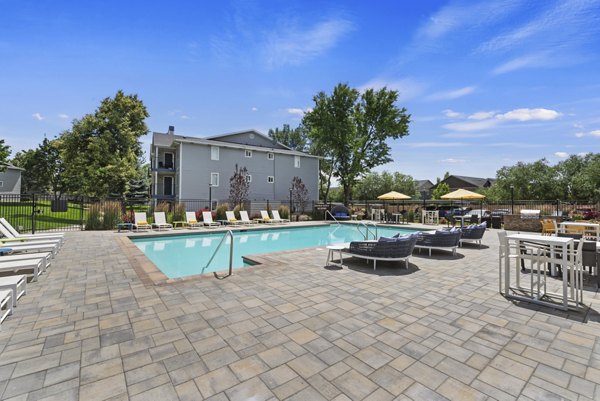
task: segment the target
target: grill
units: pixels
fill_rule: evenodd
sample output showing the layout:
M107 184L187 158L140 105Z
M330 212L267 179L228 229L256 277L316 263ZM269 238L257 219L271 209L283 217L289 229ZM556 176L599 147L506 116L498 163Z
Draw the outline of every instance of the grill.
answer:
M534 210L524 209L520 211L521 219L539 219L540 217L540 210Z

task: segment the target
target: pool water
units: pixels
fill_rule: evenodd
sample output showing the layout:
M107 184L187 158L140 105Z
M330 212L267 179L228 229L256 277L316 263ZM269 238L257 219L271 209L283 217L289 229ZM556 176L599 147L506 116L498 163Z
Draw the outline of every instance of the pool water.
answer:
M223 231L213 233L200 233L193 235L186 235L143 238L132 238L133 243L169 278L175 278L218 271L227 270L229 265L229 258L230 238L222 245L212 262L207 266L210 259L224 235ZM323 246L359 240L363 240L364 227L352 224L301 227L293 227L289 226L269 229L251 229L239 231L234 231L234 244L233 267L239 269L250 265L244 262L243 256ZM417 231L413 229L390 227L378 227L378 236L391 236L397 233L409 233Z

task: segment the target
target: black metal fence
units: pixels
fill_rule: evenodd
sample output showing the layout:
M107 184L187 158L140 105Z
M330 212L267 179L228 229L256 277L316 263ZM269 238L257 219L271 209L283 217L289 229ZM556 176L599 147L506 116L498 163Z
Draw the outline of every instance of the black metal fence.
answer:
M70 231L88 229L113 229L118 221L131 221L134 212L144 212L151 216L156 207L172 213L177 209L188 211L214 210L216 206L207 199L186 199L175 201L144 199L99 199L80 196L62 196L58 199L51 195L0 195L0 217L4 217L21 232L52 231ZM446 211L461 208L480 209L492 212L496 211L508 214L519 214L521 210L528 209L540 210L541 215L562 216L566 218L589 217L589 210L596 211L600 210L600 203L584 202L565 202L558 200L535 201L529 200L512 200L497 202L489 202L485 200L414 200L398 201L354 200L348 206L351 213L361 218L370 218L373 209L382 209L389 213L400 212L405 213L417 221L422 210L439 210L442 218ZM277 201L271 200L246 202L244 208L254 217L259 215L260 210L275 210L282 206L287 206L294 215L307 214L314 220L325 219L325 210L330 210L335 203L330 202L326 203L311 201L301 204L287 200ZM99 215L107 222L103 225L95 225Z

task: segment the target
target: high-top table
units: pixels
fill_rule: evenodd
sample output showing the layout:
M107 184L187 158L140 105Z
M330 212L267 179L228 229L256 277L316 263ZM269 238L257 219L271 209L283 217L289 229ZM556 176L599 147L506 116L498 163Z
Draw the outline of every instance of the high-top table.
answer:
M577 308L583 306L582 276L583 272L581 264L577 266L569 255L574 253L574 239L565 237L544 236L532 234L514 234L506 236L508 247L504 253L504 260L499 263L500 270L504 264L504 288L503 293L505 297L530 302L564 310L568 310L572 304ZM562 293L550 293L546 291L546 270L547 264L551 264L552 274L556 273L556 265L560 265L562 269ZM531 283L529 287L522 286L520 280L522 260L525 264L528 260L531 266L530 277ZM511 260L515 260L516 286L511 286ZM557 298L561 303L551 302L550 298Z
M596 223L592 223L579 221L573 222L566 221L559 223L559 232L564 233L569 232L569 227L574 227L576 231L581 232L584 238L597 241L600 239L600 224Z

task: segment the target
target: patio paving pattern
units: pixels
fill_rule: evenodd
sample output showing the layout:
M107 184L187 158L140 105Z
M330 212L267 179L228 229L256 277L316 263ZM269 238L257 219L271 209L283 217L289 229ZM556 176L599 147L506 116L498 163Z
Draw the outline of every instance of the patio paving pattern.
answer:
M565 312L507 300L498 293L498 242L496 230L487 230L481 249L470 244L458 249L456 258L445 252L415 254L408 269L397 263L378 263L377 272L362 259L348 260L345 269L326 268L327 250L323 248L258 256L263 266L235 271L235 275L221 280L209 277L157 286L142 281L118 242L123 233L103 232L67 232L66 242L47 273L28 285L28 291L0 331L0 400L209 400L213 401L270 400L589 400L600 399L600 319L596 288L588 282L583 301L591 307L583 312Z

